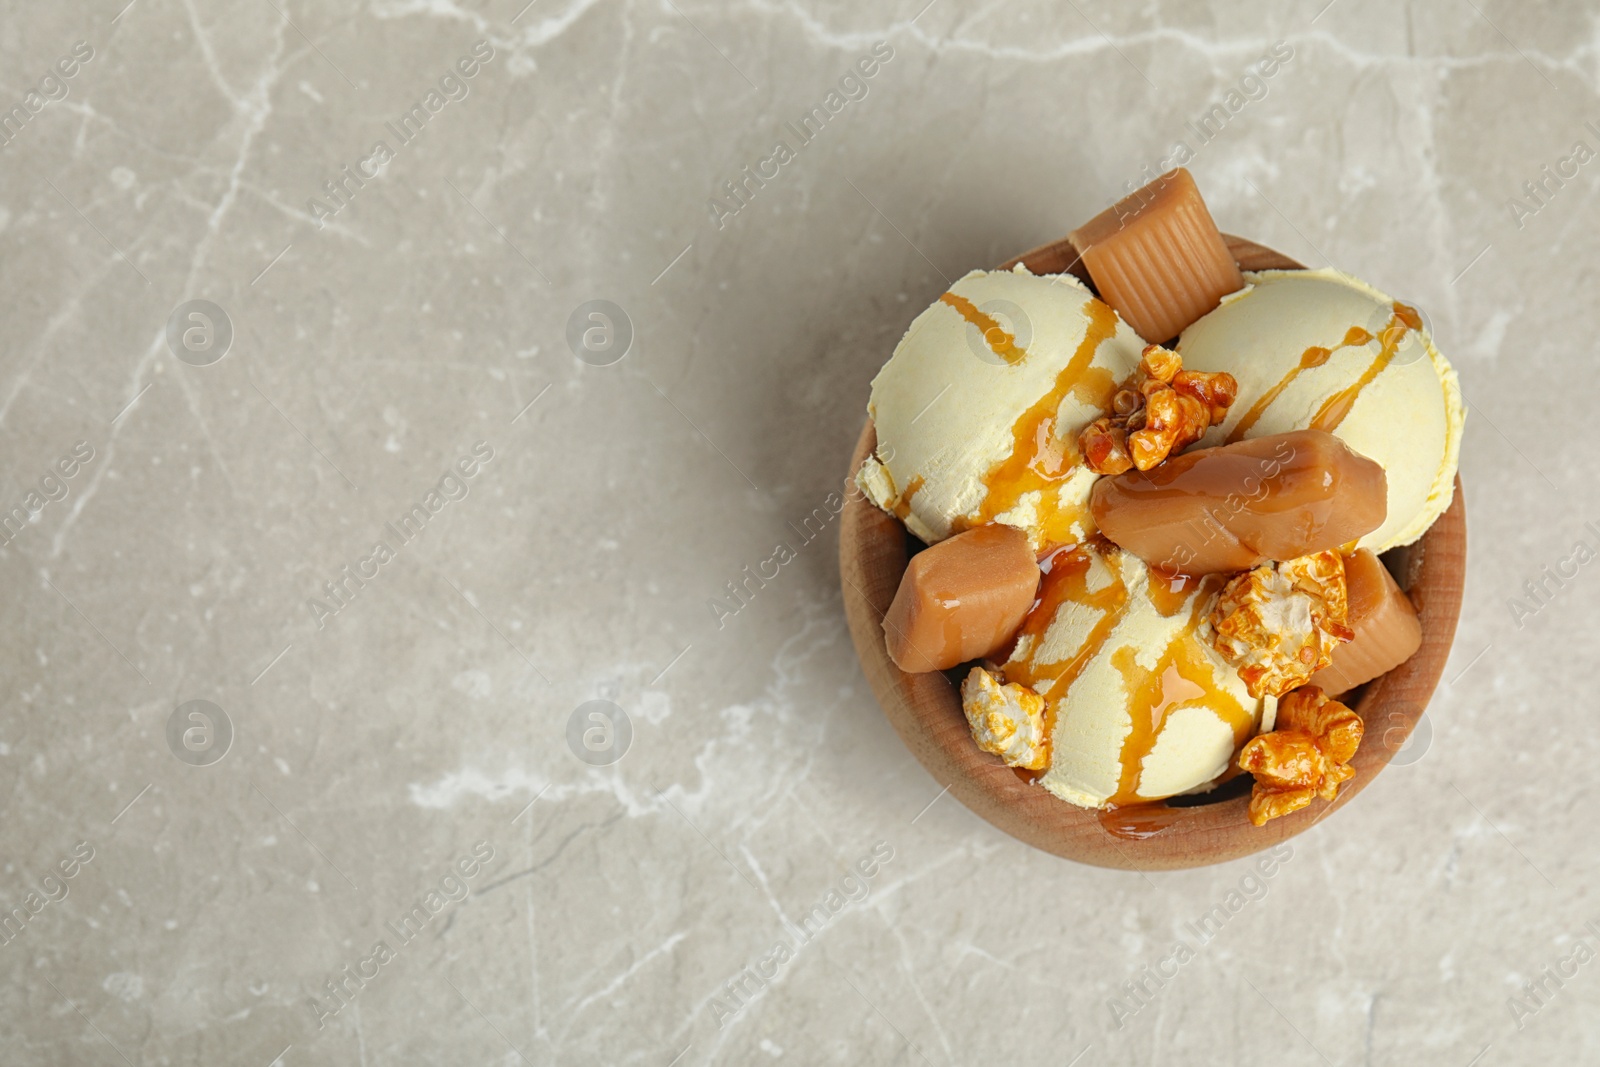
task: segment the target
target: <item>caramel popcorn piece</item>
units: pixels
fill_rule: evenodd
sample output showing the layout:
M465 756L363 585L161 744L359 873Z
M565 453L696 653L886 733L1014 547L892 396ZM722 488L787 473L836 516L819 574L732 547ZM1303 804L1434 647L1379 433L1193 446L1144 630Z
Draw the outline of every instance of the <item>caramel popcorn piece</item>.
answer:
M1116 475L1133 468L1146 472L1200 439L1213 424L1221 422L1238 391L1237 381L1227 373L1184 372L1180 355L1159 345L1147 345L1135 376L1137 382L1120 389L1113 398L1113 414L1094 421L1080 434L1079 449L1087 466L1097 474Z
M1330 550L1258 567L1234 577L1223 589L1208 619L1211 645L1238 670L1252 697L1279 696L1306 683L1312 674L1328 665L1339 642L1352 640L1353 632L1347 624L1348 609L1343 561L1337 550Z
M1024 686L1015 683L1002 685L990 672L981 667L974 667L962 684L962 704L974 739L982 750L1000 756L1008 766L1032 770L1045 770L1049 764L1049 742L1045 730L1043 697Z
M1250 821L1258 827L1275 818L1307 807L1316 796L1332 802L1341 784L1356 775L1350 764L1361 742L1364 727L1361 719L1352 709L1330 698L1317 686L1304 686L1284 696L1278 707L1276 728L1249 741L1239 755L1238 766L1255 777L1249 809Z
M1170 384L1182 368L1181 358L1178 354L1159 345L1148 345L1143 351L1140 368L1150 378Z
M1126 430L1109 417L1103 417L1094 421L1080 434L1079 447L1090 469L1101 474L1120 474L1133 468L1133 461L1128 452Z

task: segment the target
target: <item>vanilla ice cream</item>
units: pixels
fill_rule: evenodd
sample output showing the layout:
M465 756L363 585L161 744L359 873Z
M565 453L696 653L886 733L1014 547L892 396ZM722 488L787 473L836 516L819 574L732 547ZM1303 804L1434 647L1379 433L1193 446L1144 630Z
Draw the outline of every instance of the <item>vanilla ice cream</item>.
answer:
M1145 343L1072 275L1034 276L1019 265L1013 272L970 272L916 319L874 381L869 407L879 443L856 477L868 498L901 518L912 533L930 543L983 523L998 522L1026 530L1036 551L1083 540L1092 530L1087 498L1096 476L1082 465L1075 445L1081 429L1108 410L1113 391L1137 366Z
M1455 372L1436 348L1415 312L1357 279L1330 269L1246 273L1248 286L1183 331L1177 348L1187 370L1228 372L1238 380L1238 395L1222 425L1213 427L1198 447L1303 429L1326 430L1383 467L1387 480L1387 516L1382 526L1361 538L1358 546L1377 552L1416 541L1451 503L1465 412Z
M1179 580L1177 586L1155 575L1137 557L1102 543L1057 554L1041 588L1039 604L1023 628L1002 671L1007 683L1022 685L1045 698L1044 724L1050 741L1049 767L1038 781L1053 794L1076 805L1093 808L1151 801L1207 788L1228 770L1236 754L1275 709L1275 700L1252 698L1238 674L1197 633L1221 583L1219 578Z

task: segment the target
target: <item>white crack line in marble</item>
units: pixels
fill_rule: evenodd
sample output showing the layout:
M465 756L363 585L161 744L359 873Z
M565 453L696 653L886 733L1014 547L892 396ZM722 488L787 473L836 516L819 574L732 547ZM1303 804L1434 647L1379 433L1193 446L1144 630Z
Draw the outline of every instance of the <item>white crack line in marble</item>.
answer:
M414 16L425 16L471 23L477 31L486 34L502 25L485 17L479 12L464 8L451 0L395 0L395 2L378 2L371 5L369 13L378 19L399 19ZM601 5L605 0L586 0L572 5L565 11L522 28L520 44L523 48L535 48L557 40L576 24L591 10ZM511 22L517 21L527 12L525 6ZM506 39L501 37L494 40L497 45Z
M529 802L510 822L514 825L516 821L529 811L534 805L550 788L550 784L547 783Z
M673 0L664 0L705 42L711 48L722 58L724 62L749 84L751 88L760 91L760 87L732 62L724 51L711 40L698 25L691 20Z
M332 69L353 89L360 91L360 87L355 84L299 27L281 7L273 0L266 0L307 44Z
M112 261L107 260L100 270L90 278L82 290L73 292L60 309L46 323L32 349L27 364L12 381L3 402L0 402L0 426L4 425L13 405L22 391L32 383L33 374L44 361L55 335L68 325L78 326L82 321L82 300L85 293L96 290L113 268Z
M1074 0L1068 0L1069 4L1085 23L1107 42L1106 43L1122 58L1126 65L1135 71L1152 89L1156 88L1155 84L1149 77L1144 70L1132 61L1122 49L1118 47L1112 39L1094 23L1087 16Z
M659 787L652 786L655 790L658 798L674 810L683 820L710 847L714 850L733 871L753 889L759 890L749 876L729 859L725 852L714 843L710 839L688 816L661 791Z
M647 952L609 981L601 988L575 1001L569 1001L565 1010L569 1019L575 1018L596 1001L613 994L630 979L653 960L668 953L689 936L688 931L679 931L672 934L663 942Z
M267 69L257 79L248 98L237 97L221 78L191 0L183 0L197 43L219 89L232 104L236 116L247 119L240 135L238 153L229 174L229 184L206 219L206 231L196 243L182 291L192 291L209 256L212 241L220 234L221 224L236 202L241 184L241 176L255 141L271 113L270 92L284 72L276 65L284 50L283 26L280 22L275 47L267 59ZM52 558L59 556L76 521L115 462L117 437L125 423L116 423L105 445L106 461L97 467L58 529L53 541ZM192 413L198 421L225 480L234 488L229 471L205 424L192 387L179 374L178 379ZM130 389L138 387L147 370L165 348L165 325L157 332L130 376Z
M1048 47L996 46L973 39L936 36L915 25L915 18L906 22L893 21L868 30L836 32L794 0L778 4L769 0L745 0L737 7L721 8L722 13L732 15L742 10L792 18L808 38L816 43L840 49L857 49L904 30L910 30L917 41L933 52L967 52L992 58L1042 63L1139 46L1174 45L1217 62L1231 62L1271 46L1278 37L1237 37L1213 41L1180 27L1162 26L1141 29L1133 33L1074 38ZM1359 66L1400 65L1464 70L1501 63L1541 62L1552 68L1566 70L1587 83L1591 79L1583 64L1600 52L1600 39L1578 46L1568 57L1557 57L1536 51L1528 53L1512 45L1511 52L1479 52L1469 56L1428 56L1366 52L1324 29L1293 34L1294 41L1313 41L1323 44Z
M969 861L972 856L982 859L1001 850L1005 845L997 837L986 846L980 845L976 850L954 849L922 870L902 876L898 881L886 883L864 901L887 929L893 926L882 906L902 889L916 884L925 878L936 874L950 863ZM794 971L794 966L810 946L821 942L828 931L842 928L839 923L829 923L815 934L792 947L792 962L785 967L773 986ZM693 1004L687 1016L673 1032L673 1036L680 1036L693 1025L713 999L723 994L723 987L717 986ZM716 1053L745 1019L754 1018L756 1013L740 1011L727 1027L720 1029L708 1055L714 1061ZM753 1005L767 998L764 990L749 1002Z
M940 1013L924 994L921 984L917 980L917 969L913 962L911 947L898 926L885 921L884 926L894 940L898 949L898 968L905 983L909 985L926 1020L932 1027L948 1059L955 1062L955 1049L940 1019Z

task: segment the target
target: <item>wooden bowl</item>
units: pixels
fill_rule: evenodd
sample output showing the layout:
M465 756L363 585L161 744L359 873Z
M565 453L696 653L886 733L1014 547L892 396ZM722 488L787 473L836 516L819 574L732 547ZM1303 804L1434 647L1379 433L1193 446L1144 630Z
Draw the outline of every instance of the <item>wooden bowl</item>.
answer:
M1365 738L1353 762L1356 774L1331 804L1318 800L1308 808L1256 828L1247 819L1249 777L1242 775L1211 793L1104 813L1078 808L1027 782L995 756L981 751L972 740L956 686L944 673L907 674L888 658L881 623L917 543L898 522L856 492L849 492L841 524L840 563L846 615L862 667L882 709L911 752L956 799L1006 833L1047 852L1079 862L1129 870L1167 870L1219 863L1263 850L1303 832L1365 788L1409 737L1438 683L1454 637L1463 596L1466 530L1463 492L1458 477L1453 504L1416 544L1385 554L1385 561L1418 609L1423 633L1421 649L1402 665L1344 698L1365 720ZM1014 259L1038 274L1071 272L1088 281L1069 242L1063 239ZM1260 245L1230 236L1227 242L1243 270L1303 269L1303 265ZM868 420L851 461L851 478L876 444L875 429Z

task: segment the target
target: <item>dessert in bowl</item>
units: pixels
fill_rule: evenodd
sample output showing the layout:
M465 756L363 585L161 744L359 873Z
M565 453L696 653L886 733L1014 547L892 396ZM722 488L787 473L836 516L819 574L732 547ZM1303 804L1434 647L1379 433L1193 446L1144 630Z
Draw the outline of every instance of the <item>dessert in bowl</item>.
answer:
M1218 233L1185 171L1165 176L1074 233L997 271L969 273L915 320L874 383L840 538L847 613L864 669L886 713L912 751L958 799L1014 836L1065 857L1108 866L1155 869L1213 863L1268 847L1309 826L1363 788L1409 736L1438 680L1459 613L1466 522L1455 470L1463 412L1455 376L1416 312L1346 274L1309 270L1266 248Z

